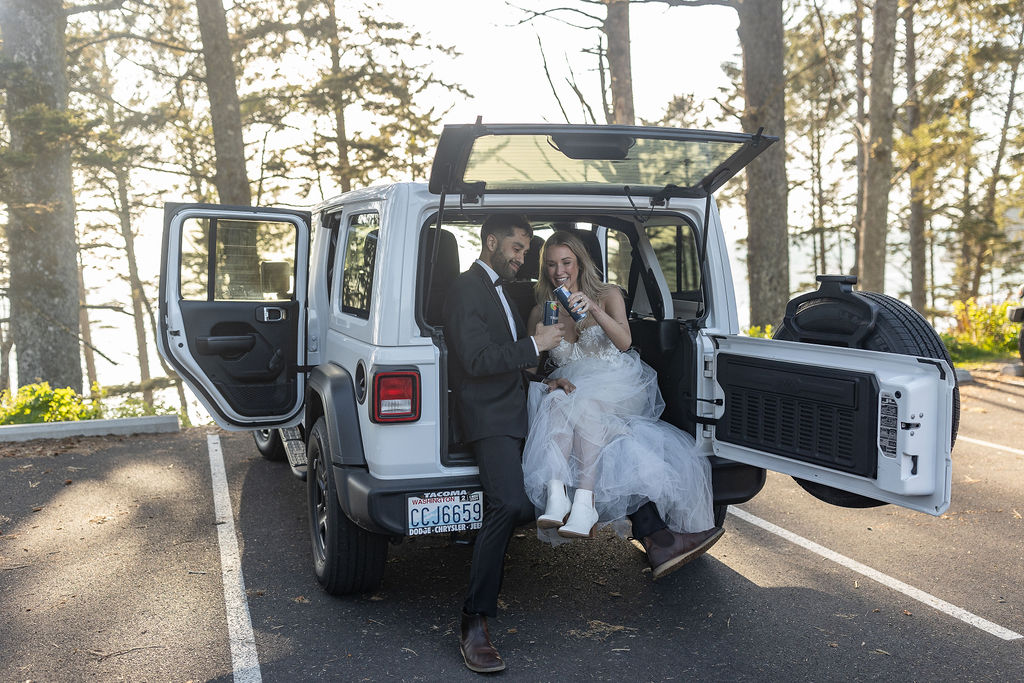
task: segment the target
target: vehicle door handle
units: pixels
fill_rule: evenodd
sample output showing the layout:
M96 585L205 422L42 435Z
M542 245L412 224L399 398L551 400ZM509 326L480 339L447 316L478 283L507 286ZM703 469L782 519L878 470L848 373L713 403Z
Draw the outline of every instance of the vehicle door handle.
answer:
M197 352L202 355L219 355L224 356L239 355L253 349L255 345L255 336L249 335L197 337L196 342Z
M258 309L257 314L257 320L260 322L277 322L286 320L287 316L287 310L284 308L276 306L263 306Z

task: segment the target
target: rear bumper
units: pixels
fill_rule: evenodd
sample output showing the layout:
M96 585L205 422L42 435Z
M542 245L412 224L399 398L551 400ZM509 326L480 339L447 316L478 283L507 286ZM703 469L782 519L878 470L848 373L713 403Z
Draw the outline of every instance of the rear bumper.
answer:
M340 504L350 519L366 530L391 536L406 536L408 526L408 496L420 496L428 492L450 491L469 492L482 489L478 477L474 476L395 480L384 480L373 477L365 468L335 465L333 468ZM763 469L711 456L714 504L723 505L744 503L754 497L764 486L766 475Z
M407 535L408 497L431 492L452 491L469 492L482 489L477 476L426 478L422 479L386 480L375 478L364 468L335 465L333 469L341 507L353 522L370 532L395 536Z

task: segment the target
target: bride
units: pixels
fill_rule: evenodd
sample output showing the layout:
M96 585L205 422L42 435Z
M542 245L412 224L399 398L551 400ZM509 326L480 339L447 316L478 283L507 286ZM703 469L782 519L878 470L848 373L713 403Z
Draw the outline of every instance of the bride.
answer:
M694 532L714 526L709 464L690 435L658 419L664 408L655 371L630 350L631 338L623 296L619 287L602 282L581 240L570 232L558 231L547 240L540 255L542 272L535 289L537 304L531 312L528 329L534 329L542 317L542 302L554 300L553 289L564 285L570 292L568 307L586 316L573 326L569 311L560 305L560 319L566 336L549 354L558 368L542 383L531 383L530 426L523 457L524 479L527 494L536 507L545 511L537 520L539 537L555 544L561 538L590 538L599 527L609 523L622 535L629 535L626 517L651 500L670 529L679 532ZM566 487L574 490L571 503Z

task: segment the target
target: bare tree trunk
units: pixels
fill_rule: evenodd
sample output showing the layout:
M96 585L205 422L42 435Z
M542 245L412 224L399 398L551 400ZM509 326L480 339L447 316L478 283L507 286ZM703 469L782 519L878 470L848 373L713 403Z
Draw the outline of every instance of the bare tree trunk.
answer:
M859 254L860 267L859 282L862 289L871 291L884 292L885 287L886 245L889 194L892 172L893 121L893 94L896 22L898 18L898 0L877 0L874 7L871 73L869 108L870 134L867 161L867 178Z
M860 270L859 257L861 228L863 221L863 213L866 178L866 159L867 117L865 105L866 95L864 40L863 26L864 22L864 0L855 0L855 87L856 117L854 123L854 130L856 145L856 200L854 230L854 261L850 273L857 276Z
M206 73L206 82L211 111L216 159L216 174L214 180L221 203L248 206L251 202L251 193L246 172L245 155L235 69L224 8L221 0L196 0Z
M349 146L344 109L346 103L339 97L332 96L333 108L335 123L335 144L337 148L338 160L336 175L343 192L351 191L352 183L349 158ZM331 75L337 77L341 75L340 42L338 35L335 0L325 0L331 29L328 35L328 41L331 58Z
M605 0L607 7L607 16L604 23L603 29L608 41L607 55L608 59L612 100L613 124L635 125L635 121L631 69L629 17L629 0Z
M86 290L84 280L84 265L79 261L77 269L77 279L79 291L79 321L82 343L82 352L86 367L86 378L90 389L99 382L95 362L95 355L92 342L90 321L88 313Z
M4 335L2 329L0 329L0 391L11 391L10 380L10 354L13 344L10 340L10 335Z
M140 383L143 387L143 400L152 407L154 399L153 389L148 385L151 377L143 301L145 297L139 272L131 223L131 214L128 190L129 181L128 172L121 167L115 170L118 198L117 209L121 234L125 244L125 253L128 266L128 278L131 291L133 317L140 372Z
M971 183L974 159L968 142L968 146L961 156L962 191L961 204L960 247L953 278L957 288L957 300L966 301L976 295L976 290L972 287L971 268L975 213ZM975 92L975 70L973 53L975 49L973 14L968 15L967 44L964 48L964 83L961 90L965 95L962 99L963 122L965 129L970 130L972 126Z
M924 313L926 309L926 284L927 256L925 236L925 210L923 198L925 187L916 174L921 164L914 158L908 168L910 183L910 212L908 226L910 254L911 286L910 298L912 307L919 312ZM920 122L920 108L916 69L916 38L914 18L914 4L913 0L907 7L904 17L906 33L906 60L905 67L908 98L906 106L906 123L905 132L908 137L912 137Z
M814 218L814 223L818 232L818 249L820 253L820 262L818 268L818 274L825 274L829 272L827 264L827 252L825 218L824 210L825 200L823 181L823 168L824 130L819 128L813 131L812 144L812 152L814 161L812 173L813 179L813 190L815 197L813 204L815 209Z
M15 76L8 79L6 104L12 164L2 189L8 208L7 236L10 268L11 337L17 352L18 380L23 384L43 379L56 387L70 387L81 394L82 376L79 338L79 306L74 196L72 186L70 145L67 135L55 135L51 131L67 111L64 34L67 22L60 0L3 0L0 4L0 27L4 36L1 59Z
M763 126L768 134L780 136L781 142L768 150L746 169L746 209L748 224L748 280L750 296L750 325L761 326L777 323L783 314L790 295L789 280L787 185L785 158L784 36L782 0L743 0L736 3L739 19L738 31L742 48L745 108L741 121L745 130L753 132Z

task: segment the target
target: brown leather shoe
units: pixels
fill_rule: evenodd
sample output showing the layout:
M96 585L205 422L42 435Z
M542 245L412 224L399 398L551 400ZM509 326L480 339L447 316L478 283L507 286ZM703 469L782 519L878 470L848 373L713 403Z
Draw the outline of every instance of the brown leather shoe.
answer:
M720 539L725 530L720 527L714 527L705 531L693 533L677 533L665 528L641 540L647 555L654 581L661 578L703 554Z
M497 672L505 669L505 664L491 642L487 625L486 616L471 614L463 612L461 624L460 649L467 667L474 672L485 673Z

